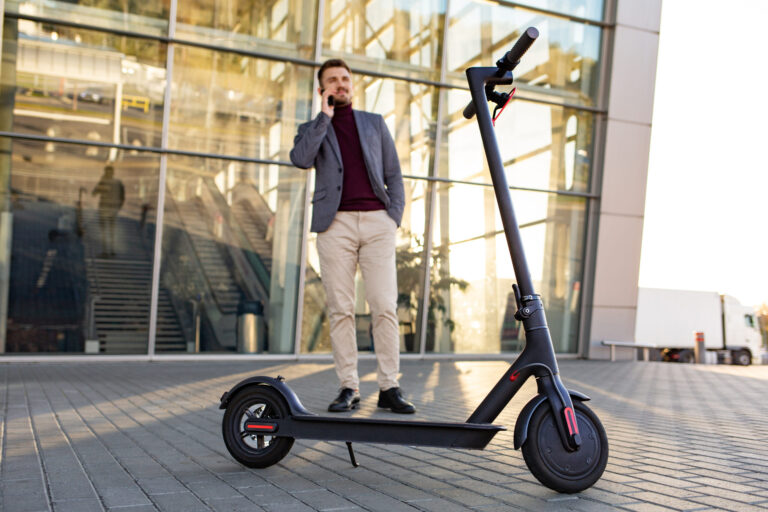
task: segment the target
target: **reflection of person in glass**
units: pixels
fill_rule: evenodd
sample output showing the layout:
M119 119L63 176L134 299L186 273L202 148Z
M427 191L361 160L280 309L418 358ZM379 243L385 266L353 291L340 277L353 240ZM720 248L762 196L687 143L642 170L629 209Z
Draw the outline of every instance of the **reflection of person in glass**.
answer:
M115 227L117 215L123 204L125 199L125 190L122 182L114 177L114 169L111 165L107 165L99 182L93 190L91 195L100 195L98 208L99 218L100 235L102 250L101 257L106 257L115 256Z
M355 320L355 273L359 264L366 287L366 299L371 309L375 352L378 360L377 379L380 388L378 406L400 413L414 413L414 406L403 398L397 379L399 371L399 333L397 313L397 283L395 261L395 233L403 215L404 189L399 162L393 140L381 115L352 109L353 85L349 67L340 58L324 62L318 72L322 110L315 119L300 126L289 158L299 168L315 167L316 179L311 230L318 233L317 244L323 284L326 291L331 340L337 376L341 384L341 391L328 410L332 412L349 411L360 401Z

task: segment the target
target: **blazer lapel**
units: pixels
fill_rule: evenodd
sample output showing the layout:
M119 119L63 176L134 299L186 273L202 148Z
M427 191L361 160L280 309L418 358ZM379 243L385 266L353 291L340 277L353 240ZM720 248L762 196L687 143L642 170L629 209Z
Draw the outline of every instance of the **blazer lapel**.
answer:
M328 126L327 136L334 153L337 158L340 165L343 166L343 163L340 151L340 147L332 125Z
M376 168L372 164L373 161L370 154L370 145L366 143L369 133L369 127L363 115L358 111L353 109L353 114L358 133L364 160L366 167L369 171Z

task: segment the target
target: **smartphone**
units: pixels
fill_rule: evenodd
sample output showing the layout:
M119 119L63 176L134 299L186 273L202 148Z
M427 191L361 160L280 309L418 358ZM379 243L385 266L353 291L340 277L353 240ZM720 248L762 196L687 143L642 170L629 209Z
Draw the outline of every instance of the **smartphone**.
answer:
M334 99L332 95L330 97L329 95L327 102L328 106L334 106ZM321 94L324 94L325 90L324 88L321 88Z

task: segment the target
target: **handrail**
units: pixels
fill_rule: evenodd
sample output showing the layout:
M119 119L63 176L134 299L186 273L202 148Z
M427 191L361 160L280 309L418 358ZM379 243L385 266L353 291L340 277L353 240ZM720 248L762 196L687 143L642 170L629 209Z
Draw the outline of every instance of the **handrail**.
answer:
M235 280L247 293L249 300L261 300L266 307L269 301L270 275L259 254L255 251L235 217L232 210L211 178L204 178L205 191L209 197L202 196L204 206L207 198L212 203L210 207L216 209L216 213L220 214L224 220L222 228L222 239L226 246L228 254L232 260Z

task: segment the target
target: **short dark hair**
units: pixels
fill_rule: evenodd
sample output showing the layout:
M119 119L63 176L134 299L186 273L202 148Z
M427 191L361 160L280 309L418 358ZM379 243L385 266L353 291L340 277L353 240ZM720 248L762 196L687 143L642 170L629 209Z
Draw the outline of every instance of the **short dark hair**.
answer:
M322 76L325 70L335 67L344 67L351 75L351 70L347 64L344 60L338 58L334 58L325 61L320 67L317 74L318 81L322 87Z

